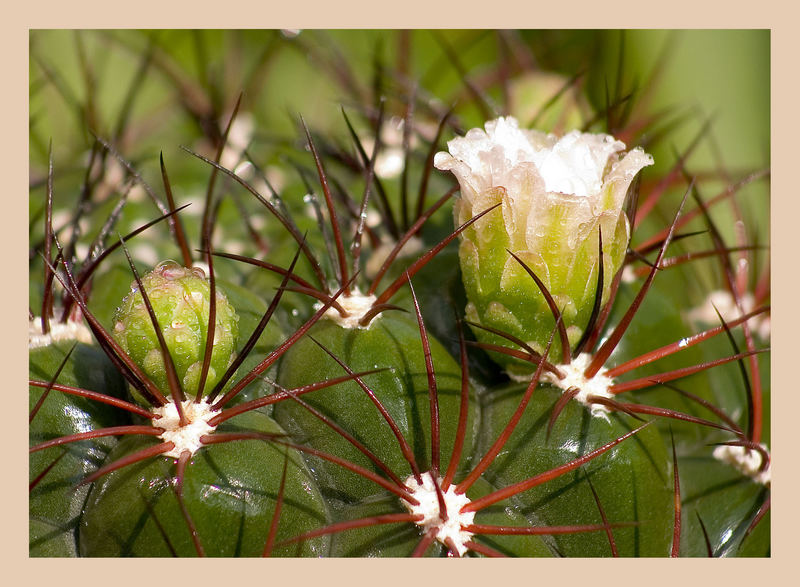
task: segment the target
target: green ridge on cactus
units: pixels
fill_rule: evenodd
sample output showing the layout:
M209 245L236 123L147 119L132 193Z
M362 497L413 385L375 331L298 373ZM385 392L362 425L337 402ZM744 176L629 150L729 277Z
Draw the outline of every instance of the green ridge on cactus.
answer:
M317 324L308 332L354 371L384 368L388 369L364 378L364 382L370 387L391 416L406 439L420 467L430 466L431 431L428 383L418 326L415 320L399 313L387 314L374 321L367 329L345 329L327 320ZM389 426L376 407L356 382L350 382L306 396L305 400L351 433L371 450L401 478L405 478L411 471ZM377 470L376 466L341 436L294 402L284 401L275 406L275 417L282 426L314 446L372 470ZM431 338L431 352L436 375L439 401L442 470L447 467L458 420L461 388L460 366L435 339ZM280 365L279 383L288 389L344 375L346 371L306 336L288 351ZM322 463L318 468L325 481L321 483L332 488L343 501L357 500L382 491L378 485L338 466ZM477 404L472 393L462 464L468 464L477 424Z
M328 521L327 509L314 481L297 452L257 438L216 444L201 448L187 466L184 483L184 499L206 556L262 556L276 506L285 458L289 460L277 542L291 538L302 530L312 530ZM161 456L108 474L94 483L83 513L79 535L80 552L84 556L171 556L197 556L189 528L175 494L175 460ZM249 432L280 436L285 433L272 419L260 412L256 411L240 415L220 428L220 432ZM275 548L274 556L322 556L327 553L329 539L324 537ZM154 443L149 437L124 438L106 459L109 463Z
M30 481L35 484L29 495L29 512L30 520L29 547L31 556L77 556L76 531L89 487L75 487L84 477L98 468L109 450L116 445L115 437L105 437L62 446L53 447L31 454L29 462ZM127 414L97 402L51 390L30 423L29 442L31 446L65 435L130 423ZM103 353L95 347L78 343L57 380L58 384L81 387L118 397L125 394L124 380ZM66 342L30 351L30 374L32 379L49 382L55 374L70 347ZM32 411L45 393L45 388L30 386L29 407Z
M602 523L602 518L589 486L590 481L598 494L601 505L610 523L637 522L632 526L615 528L613 532L620 556L668 556L673 518L670 467L663 441L655 426L650 426L579 469L520 494L509 500L513 506L536 523L551 525ZM574 401L568 402L548 436L547 428L551 411L561 391L543 385L534 394L517 428L503 451L484 474L489 482L500 487L518 482L561 465L593 450L632 430L638 423L624 415L611 415L608 420L591 416L588 409ZM482 408L483 415L481 440L483 447L494 441L517 406L526 386L517 384L494 390ZM565 557L610 556L608 537L602 532L556 535L557 551Z

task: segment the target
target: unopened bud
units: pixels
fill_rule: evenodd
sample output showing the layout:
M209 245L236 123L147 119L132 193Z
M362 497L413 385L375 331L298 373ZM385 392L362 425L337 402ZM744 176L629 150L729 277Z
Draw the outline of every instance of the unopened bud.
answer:
M196 267L186 268L173 261L163 261L152 271L141 278L142 285L146 291L185 392L192 397L197 394L206 344L210 305L210 286L202 270ZM162 391L169 392L167 376L159 342L149 314L136 282L133 282L131 291L123 300L114 317L113 335L123 348ZM238 316L221 291L217 288L215 330L210 364L204 390L209 391L217 383L233 359L238 333Z

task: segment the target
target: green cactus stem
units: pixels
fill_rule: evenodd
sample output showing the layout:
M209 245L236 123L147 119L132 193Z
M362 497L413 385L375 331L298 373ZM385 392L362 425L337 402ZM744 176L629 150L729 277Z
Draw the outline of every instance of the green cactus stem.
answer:
M278 541L291 537L298 529L312 529L328 519L326 506L310 473L296 451L268 442L270 436L280 437L286 435L271 418L256 410L239 416L231 423L220 426L215 435L223 439L223 434L250 434L256 438L211 444L199 451L186 468L182 481L184 510L175 492L176 469L174 459L162 456L106 474L94 483L82 515L79 536L80 553L84 556L195 556L199 553L192 537L192 527L196 528L198 542L205 556L262 556L274 514L279 510ZM276 556L322 556L326 554L328 541L324 538L277 548L272 554ZM152 445L152 440L145 437L125 438L109 455L106 462L112 462ZM281 509L276 507L285 459L289 459Z
M406 316L396 313L385 315L367 328L346 329L331 321L321 321L309 331L310 338L302 339L286 353L280 366L278 382L284 387L291 388L346 375L345 370L326 350L334 355L354 371L380 368L387 369L363 379L395 423L403 437L412 439L410 446L415 458L427 460L426 451L430 446L431 427L426 369L417 324ZM307 402L353 433L388 466L400 476L406 476L412 472L392 430L374 402L356 382L349 382L313 394ZM377 470L376 466L340 435L299 405L285 401L275 406L275 417L284 428L307 439L312 446L334 453L370 470ZM458 364L435 339L431 339L431 351L437 382L441 419L440 432L442 445L452 444L456 435L461 389L461 371ZM321 464L319 468L344 501L364 498L379 489L374 483L339 467ZM477 420L476 405L472 402L464 449L468 453L474 442Z

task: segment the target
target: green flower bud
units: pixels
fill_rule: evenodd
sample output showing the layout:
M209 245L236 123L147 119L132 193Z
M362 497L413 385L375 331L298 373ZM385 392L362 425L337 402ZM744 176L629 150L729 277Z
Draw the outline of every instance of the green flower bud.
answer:
M458 225L500 202L502 211L489 214L461 233L460 262L468 300L467 317L470 321L515 335L542 353L555 323L552 314L538 286L507 250L514 252L542 281L561 310L571 346L579 340L592 312L599 269L598 229L602 229L604 278L603 303L608 299L611 281L623 262L631 231L624 210L627 192L637 172L654 161L638 147L625 154L625 144L608 135L571 132L561 137L532 130L519 129L515 118L500 118L486 123L486 131L476 128L448 142L449 153L437 153L435 167L453 172L460 184L461 196L454 208ZM506 343L503 339L476 328L478 340ZM551 354L559 357L560 345L557 336ZM508 365L510 372L522 370Z
M206 341L210 307L210 286L203 271L199 267L186 268L169 259L161 263L151 272L142 277L141 281L153 308L185 393L190 396L196 396L200 380ZM162 391L169 392L165 367L157 336L143 298L134 280L131 292L124 298L114 317L114 338ZM233 360L238 333L238 316L221 291L216 289L216 321L211 359L204 391L212 390Z

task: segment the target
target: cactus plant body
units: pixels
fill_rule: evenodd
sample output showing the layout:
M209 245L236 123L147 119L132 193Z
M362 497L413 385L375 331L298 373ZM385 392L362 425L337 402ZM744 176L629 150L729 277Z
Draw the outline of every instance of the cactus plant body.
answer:
M377 32L324 31L74 31L87 95L76 98L61 77L74 81L59 52L66 41L58 31L31 32L32 115L29 345L30 555L37 557L399 557L565 557L770 556L770 520L769 237L765 159L735 168L703 157L716 148L710 123L692 113L661 108L663 65L652 64L644 87L635 85L624 41L603 31L391 31L395 45L381 49ZM74 104L78 133L65 133L46 108L51 104ZM129 76L105 80L101 54Z

